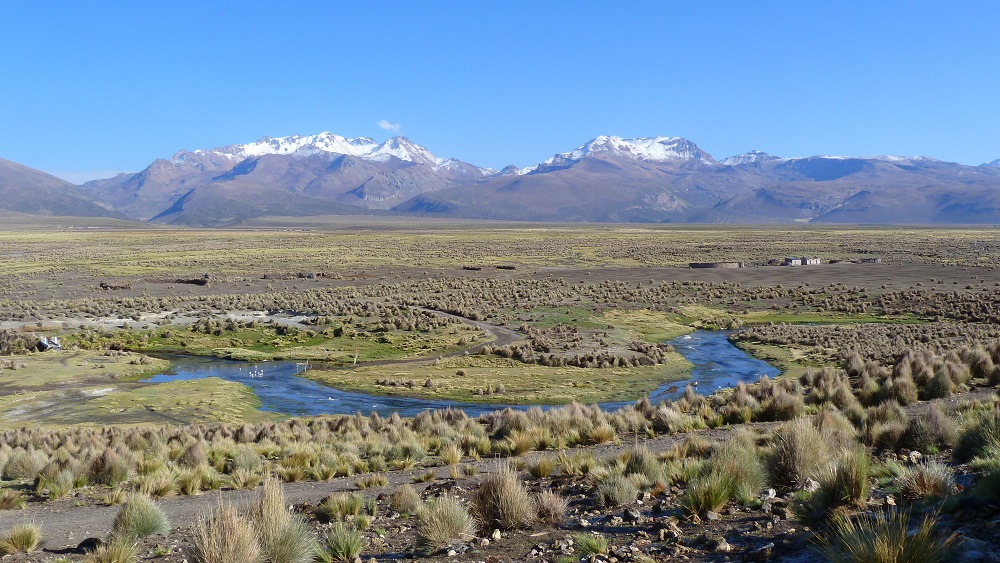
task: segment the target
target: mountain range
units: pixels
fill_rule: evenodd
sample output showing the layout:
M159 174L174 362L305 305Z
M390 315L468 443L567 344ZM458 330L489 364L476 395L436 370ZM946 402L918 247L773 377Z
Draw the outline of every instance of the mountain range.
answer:
M324 133L309 136L266 137L252 143L175 153L170 159L158 159L143 170L75 186L26 167L0 159L0 209L30 213L125 217L146 221L197 226L231 226L256 217L364 213L536 221L768 223L806 222L880 224L1000 224L1000 159L976 167L919 156L825 157L780 158L757 150L717 160L689 140L677 137L624 138L601 135L577 148L528 167L483 168L451 158L441 158L403 136L383 142Z

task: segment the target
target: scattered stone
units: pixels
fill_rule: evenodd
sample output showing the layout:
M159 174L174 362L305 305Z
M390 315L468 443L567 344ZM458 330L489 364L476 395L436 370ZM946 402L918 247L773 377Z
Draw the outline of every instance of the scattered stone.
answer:
M85 554L93 551L104 544L104 541L102 539L94 537L90 537L85 539L79 543L76 549L77 552Z
M713 511L707 511L705 514L705 518L709 521L718 521L721 517L722 516L718 513Z
M713 550L718 552L727 553L731 551L732 547L725 538L717 538L709 541L709 548Z
M489 546L490 544L490 540L486 538L482 538L480 541L480 546L485 548Z
M894 496L890 494L886 495L885 499L886 505L891 506L895 506L896 504Z
M578 523L578 526L582 528L586 528L590 527L590 523L587 519L583 518L581 518ZM498 531L495 533L499 533Z
M917 451L910 451L908 457L911 464L915 464L919 463L922 457L921 452Z
M775 543L769 542L747 553L747 559L753 561L766 561L771 559L775 548Z
M621 517L624 522L636 522L640 521L642 517L640 511L635 508L626 508Z
M809 492L814 492L820 488L820 484L815 480L807 477L803 483L802 490Z
M502 537L501 533L499 529L495 529L492 534L492 537L491 535L493 541L499 541Z

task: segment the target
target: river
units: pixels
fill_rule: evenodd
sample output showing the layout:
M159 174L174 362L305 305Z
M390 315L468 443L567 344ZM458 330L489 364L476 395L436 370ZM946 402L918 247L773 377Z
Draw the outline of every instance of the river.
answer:
M460 408L472 417L503 408L507 405L371 395L364 393L339 390L298 376L302 368L300 364L283 361L254 363L195 356L172 356L172 369L144 381L153 383L214 377L243 384L251 388L262 401L261 410L294 415L344 414L377 412L384 417L396 411L402 416L413 416L426 409ZM698 331L667 342L694 365L690 380L666 383L649 395L654 402L679 397L688 383L695 384L697 392L705 394L743 382L756 381L761 375L776 376L780 371L764 361L751 357L728 341L729 331ZM631 404L635 401L601 403L604 408L612 409ZM512 408L525 409L531 406L520 405Z

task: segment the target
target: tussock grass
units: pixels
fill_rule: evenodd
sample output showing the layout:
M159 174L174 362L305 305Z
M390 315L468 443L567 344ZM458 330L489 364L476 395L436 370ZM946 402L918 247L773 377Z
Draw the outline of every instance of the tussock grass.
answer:
M925 516L920 522L912 523L910 512L903 510L893 510L885 512L867 513L853 518L845 517L835 519L829 531L821 536L821 551L832 563L930 563L950 561L949 552L955 541L955 536L946 537L937 530L937 517L932 515Z
M768 460L772 486L784 492L800 489L808 478L815 478L830 461L831 455L822 435L808 420L801 419L782 426L775 434L773 449Z
M573 536L574 544L577 551L584 557L608 554L609 544L607 538L599 534L580 533Z
M500 466L496 472L486 475L471 499L472 508L482 530L497 529L515 529L529 527L535 518L535 508L528 492L516 473L506 466Z
M445 495L428 502L425 508L418 513L416 527L418 543L426 551L431 552L441 549L456 541L466 541L474 536L476 528L475 521L463 504L457 498Z
M934 497L943 498L953 493L955 486L954 477L950 468L944 464L933 462L906 467L895 482L902 496L910 500L916 500Z
M195 557L202 563L246 563L259 561L262 555L260 545L257 540L257 531L251 520L239 514L235 507L221 501L209 514L200 516L194 527L192 541Z
M170 523L164 511L149 497L141 493L132 493L126 500L113 521L111 535L126 540L134 541L156 533L166 535L170 530Z
M411 485L406 484L401 486L394 491L390 497L390 507L398 513L411 515L416 514L423 504L421 497Z
M84 557L85 563L133 563L137 560L139 552L138 544L134 540L122 537L111 536L108 541L100 545Z
M0 537L0 555L10 555L18 553L29 553L38 548L42 540L42 534L40 526L32 522L15 525L10 531Z
M253 518L262 553L266 560L273 563L294 563L310 561L318 550L318 544L312 535L304 519L288 511L283 489L279 480L272 477L266 480L261 488L253 514Z
M326 537L326 544L328 552L334 561L348 563L352 563L359 557L365 546L365 539L362 533L353 526L348 525L342 522L335 522L328 531Z
M549 490L543 490L536 497L535 503L537 508L537 516L539 521L551 526L558 526L562 524L565 519L568 503L567 499L556 492Z

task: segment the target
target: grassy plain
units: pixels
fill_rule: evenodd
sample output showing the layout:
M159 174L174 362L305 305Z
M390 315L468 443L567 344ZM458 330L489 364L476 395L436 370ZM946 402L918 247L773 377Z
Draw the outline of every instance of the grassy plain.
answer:
M312 372L312 378L351 390L479 402L549 403L635 399L662 383L683 378L685 363L669 351L661 357L643 347L697 329L792 324L924 323L941 315L971 322L964 301L990 302L998 284L1000 234L988 229L879 229L794 227L729 227L637 225L566 225L413 221L390 221L379 218L315 218L299 224L285 220L262 221L256 230L185 230L120 223L46 226L0 232L0 327L64 336L69 345L99 351L106 349L195 354L256 361L272 359L321 360L343 365L359 360L357 368ZM806 345L742 341L740 345L795 376L837 360ZM67 361L48 371L0 370L0 374L41 386L50 381L116 380L120 374L99 372L90 363ZM789 255L817 255L830 264L800 268L769 266ZM130 400L148 403L147 413L162 413L177 406L173 398L139 393ZM686 268L693 261L744 261L753 267L735 270ZM112 400L102 395L99 408L72 406L99 419ZM229 394L227 401L243 406L230 412L252 412L250 398ZM229 386L206 381L189 388L199 395ZM194 420L213 420L209 411L189 410ZM848 263L873 256L884 264Z

